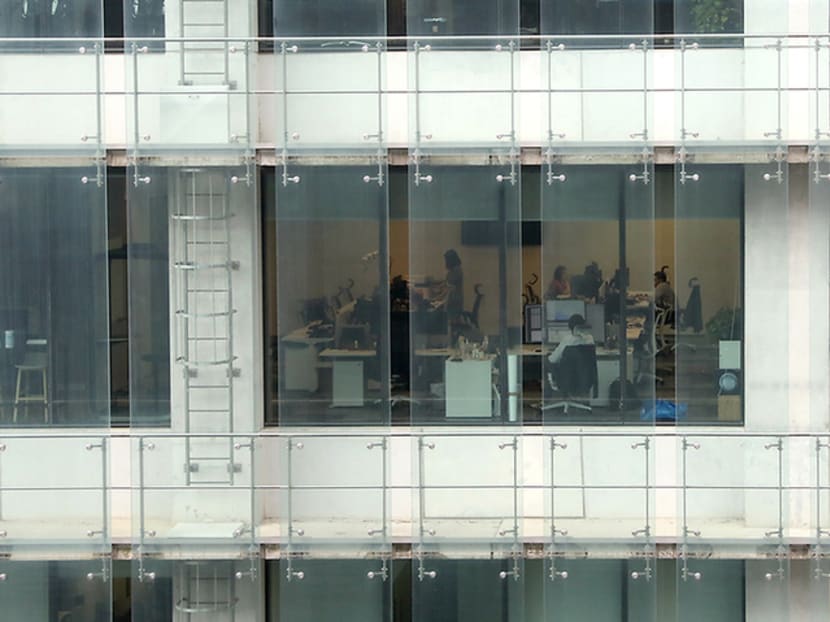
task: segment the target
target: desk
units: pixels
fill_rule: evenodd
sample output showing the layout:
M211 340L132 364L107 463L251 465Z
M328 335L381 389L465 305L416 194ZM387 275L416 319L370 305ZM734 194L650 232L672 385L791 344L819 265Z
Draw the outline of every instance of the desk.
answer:
M321 357L333 359L333 386L331 407L362 407L365 402L365 384L364 364L367 359L375 358L377 354L375 350L355 350L328 348L319 353Z
M596 348L598 381L597 398L592 398L590 402L592 406L609 406L609 394L611 384L620 377L620 351L616 349L608 349L600 346ZM510 353L521 354L526 357L549 355L553 350L553 345L547 346L541 346L533 344L527 344L518 349L512 349ZM627 347L627 375L629 380L633 380L633 347ZM543 383L547 381L542 378Z
M445 363L445 405L447 418L491 418L493 411L492 406L493 356L482 359L475 359L455 360L449 357Z
M318 391L318 377L317 370L319 361L318 356L319 349L333 341L333 337L310 337L308 327L302 327L289 333L282 338L282 359L281 363L283 388L287 390L304 391L311 393Z

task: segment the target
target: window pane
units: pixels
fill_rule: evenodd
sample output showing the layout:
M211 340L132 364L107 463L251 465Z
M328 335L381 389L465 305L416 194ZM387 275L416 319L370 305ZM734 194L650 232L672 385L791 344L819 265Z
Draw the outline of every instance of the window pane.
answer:
M542 421L631 422L653 422L652 404L656 383L663 381L655 372L655 336L652 276L654 269L654 240L653 183L644 184L643 174L653 178L651 165L624 165L552 164L542 177L543 217L541 276L542 305L536 310L543 329L537 340L543 356L541 371Z
M61 37L102 37L103 20L102 15L102 2L97 0L21 0L16 2L7 0L0 9L0 37L50 38Z
M353 37L379 35L384 35L386 31L386 19L385 0L351 0L347 3L340 0L274 0L274 34L278 37L309 36L344 36Z
M408 36L473 35L504 35L519 34L519 0L408 0L407 5Z
M109 424L109 369L107 217L105 189L93 183L81 183L82 175L95 175L93 168L3 169L0 173L3 184L3 200L0 204L0 218L3 241L0 245L0 290L3 302L0 314L4 339L0 359L0 388L6 424L35 425L46 423L73 426Z
M280 416L282 423L367 424L388 421L389 379L387 209L387 185L379 186L377 176L386 177L385 167L370 164L349 166L291 166L285 183L277 181L276 253L278 294Z
M675 167L675 265L667 268L669 298L665 297L662 303L671 309L659 328L659 344L668 363L674 360L677 403L688 409L687 421L698 423L740 423L743 419L743 223L745 185L749 183L772 193L778 193L777 182L764 182L761 166L696 164L686 172L699 178L687 178L681 183L682 171ZM671 264L669 254L663 254L661 261Z
M593 2L566 0L554 0L541 3L541 21L543 34L567 35L611 35L646 34L653 31L652 0L600 0ZM605 43L604 46L614 46L614 43Z
M412 421L438 423L473 423L520 422L516 384L521 363L521 272L519 167L488 165L445 165L426 162L410 166L410 303Z

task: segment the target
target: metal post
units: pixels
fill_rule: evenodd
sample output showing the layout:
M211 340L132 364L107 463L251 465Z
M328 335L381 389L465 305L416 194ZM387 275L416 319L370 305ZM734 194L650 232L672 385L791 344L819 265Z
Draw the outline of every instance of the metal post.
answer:
M783 540L784 521L783 520L783 438L779 436L774 443L767 444L763 447L767 450L772 449L776 449L778 453L777 457L778 473L777 483L778 491L778 528L774 530L766 532L765 536L769 537L774 535L778 537L779 541Z
M555 437L551 435L549 444L550 450L550 518L551 522L550 533L551 542L549 552L549 559L550 567L548 576L551 581L568 578L568 572L557 570L555 561L556 551L556 535L567 536L567 530L560 529L556 529L555 496L556 483L555 474L555 453L556 449L567 450L567 444L557 442Z
M419 534L416 552L416 556L418 564L417 571L418 580L422 582L426 578L434 579L437 575L436 570L426 570L424 563L424 547L423 538L426 533L431 536L435 536L435 531L424 527L424 519L426 510L425 503L424 462L423 448L434 449L435 443L426 443L423 436L418 436L418 478L419 500Z
M509 534L513 535L514 544L518 541L518 482L517 478L518 466L518 436L513 436L511 441L506 443L500 443L498 446L500 450L510 447L512 451L513 475L513 484L512 488L513 498L513 524L512 528L499 531L499 535L503 536Z
M697 450L700 449L700 445L696 443L690 443L687 437L683 436L681 441L682 453L682 520L683 524L682 531L681 558L682 562L681 571L681 577L684 582L691 578L697 580L702 579L702 573L690 571L688 565L688 536L693 535L697 537L701 535L700 531L692 530L688 529L687 512L687 452L689 448Z
M783 48L781 39L777 39L775 45L771 47L777 51L777 81L776 88L777 110L777 126L775 130L771 132L764 132L764 137L775 137L779 142L783 139L782 116L782 50Z

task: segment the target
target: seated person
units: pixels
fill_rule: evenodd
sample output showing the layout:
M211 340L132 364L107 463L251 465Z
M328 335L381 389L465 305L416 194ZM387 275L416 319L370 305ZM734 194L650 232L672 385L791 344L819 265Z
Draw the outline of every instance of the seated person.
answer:
M676 296L668 281L664 266L662 269L654 273L654 285L655 289L654 294L655 308L658 310L668 310L667 324L673 325L674 321L674 310L676 307Z
M570 281L567 269L564 265L558 265L555 269L553 278L547 289L545 297L549 299L560 297L571 297L571 288Z
M568 323L569 332L558 345L554 351L548 357L548 361L552 364L557 365L561 360L565 350L568 346L585 345L593 345L594 341L593 336L589 333L583 331L586 321L580 314L574 314L569 318Z

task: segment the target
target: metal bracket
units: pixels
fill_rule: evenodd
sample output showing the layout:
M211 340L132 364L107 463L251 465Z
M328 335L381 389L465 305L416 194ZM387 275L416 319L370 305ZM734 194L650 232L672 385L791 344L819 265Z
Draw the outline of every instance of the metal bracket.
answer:
M184 464L184 472L187 473L195 473L199 472L199 464L194 462L189 462Z
M376 578L381 578L383 582L387 581L389 576L387 563L386 559L383 559L381 568L377 571L367 571L367 577L370 581Z

